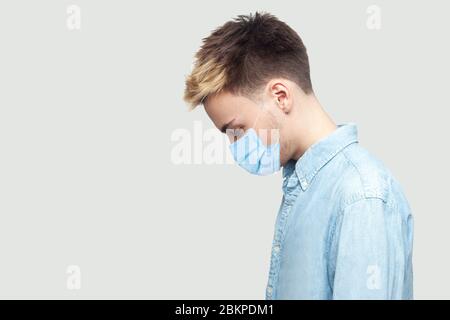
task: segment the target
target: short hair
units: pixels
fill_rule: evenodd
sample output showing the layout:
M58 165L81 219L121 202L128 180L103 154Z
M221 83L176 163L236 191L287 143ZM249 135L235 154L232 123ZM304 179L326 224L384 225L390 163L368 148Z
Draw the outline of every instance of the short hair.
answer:
M307 51L300 37L292 28L271 14L257 12L253 15L239 15L216 29L207 37L202 39L203 43L195 56L195 61L191 74L186 77L184 97L184 101L190 104L191 109L202 103L208 95L225 91L240 95L251 96L273 77L281 77L294 81L307 95L313 91L310 76L310 71Z

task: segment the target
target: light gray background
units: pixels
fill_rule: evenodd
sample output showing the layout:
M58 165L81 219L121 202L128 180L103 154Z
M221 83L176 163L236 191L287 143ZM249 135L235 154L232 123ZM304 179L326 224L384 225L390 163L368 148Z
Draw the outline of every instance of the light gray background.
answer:
M274 223L281 196L281 174L264 178L251 176L235 165L174 165L171 161L172 133L181 127L192 131L194 121L201 120L205 129L213 126L201 108L189 113L181 98L194 53L211 30L237 15L263 10L273 13L300 33L309 51L314 88L322 104L338 123L352 121L358 124L360 143L384 161L402 184L415 216L414 272L416 298L450 298L448 290L450 283L448 184L449 178L448 126L449 106L449 5L447 1L173 1L34 1L4 0L0 7L0 298L248 298L263 299L268 273ZM71 31L66 27L67 6L72 4L81 7L81 31ZM368 30L366 8L374 3L382 9L381 31ZM81 267L81 290L68 290L66 269L70 264Z

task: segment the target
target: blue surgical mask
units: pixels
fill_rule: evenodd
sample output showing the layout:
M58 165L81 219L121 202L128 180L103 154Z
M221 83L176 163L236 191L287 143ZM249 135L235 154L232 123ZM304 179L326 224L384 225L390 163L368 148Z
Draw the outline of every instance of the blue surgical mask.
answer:
M266 175L274 173L280 170L280 146L279 141L268 146L266 146L253 128L249 128L243 136L236 141L230 144L230 149L234 159L237 164L252 174L259 175Z

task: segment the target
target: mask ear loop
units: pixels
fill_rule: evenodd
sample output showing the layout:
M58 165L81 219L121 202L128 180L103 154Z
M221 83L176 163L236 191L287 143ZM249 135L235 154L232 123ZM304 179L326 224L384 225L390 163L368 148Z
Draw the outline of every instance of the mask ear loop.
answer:
M257 135L257 132L255 128L255 125L257 121L258 120L261 113L263 111L266 109L265 105L262 105L264 106L260 108L256 117L252 125L248 130L253 129ZM277 125L277 130L279 130L279 123L278 119L276 119ZM279 102L277 99L276 101L279 106ZM279 140L279 137L278 138Z
M274 120L277 132L276 141L277 142L273 142L272 139L273 137L274 139L272 132L273 129L270 129L270 135L271 141L270 145L279 142L279 131L281 127L280 125L281 121L271 112L270 112L268 108L267 109L265 103L258 113L257 118L256 118L257 120L259 116L262 111L266 111ZM280 102L276 98L275 102L280 106ZM256 119L255 122L256 123Z
M280 125L281 122L276 116L272 115L274 117L276 124L276 126L278 129L279 130L281 126ZM278 107L280 107L280 101L279 103L278 99L276 99L276 104L277 102Z
M258 113L251 127L252 128L256 131L256 129L254 128L257 121L261 113L262 109L261 108L258 112Z

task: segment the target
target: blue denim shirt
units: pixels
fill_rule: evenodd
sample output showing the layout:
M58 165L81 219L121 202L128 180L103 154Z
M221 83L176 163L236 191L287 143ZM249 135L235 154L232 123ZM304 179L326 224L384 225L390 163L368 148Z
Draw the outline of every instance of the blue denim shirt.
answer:
M413 219L409 205L400 185L383 163L360 145L358 141L356 124L350 122L338 125L335 131L315 143L296 161L291 160L283 167L283 198L276 220L270 262L269 277L266 289L266 299L413 299L413 287L412 251L413 243Z

